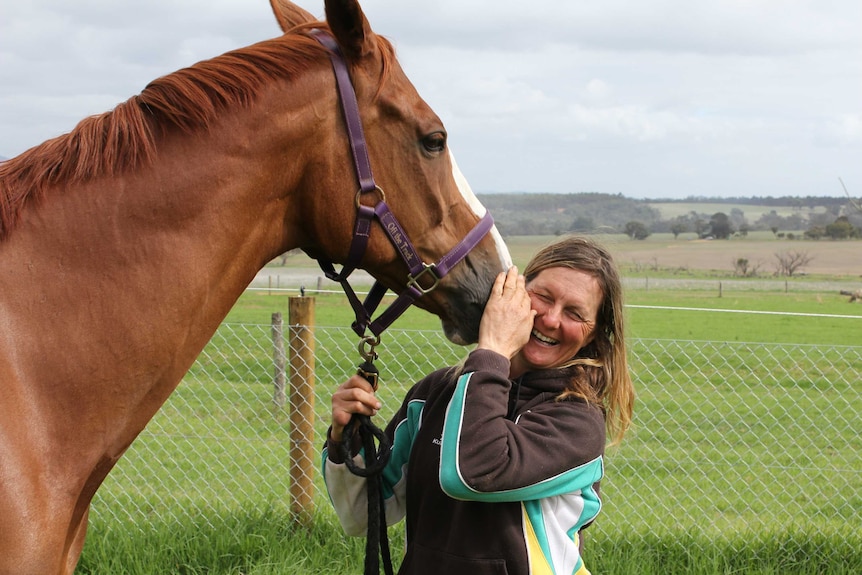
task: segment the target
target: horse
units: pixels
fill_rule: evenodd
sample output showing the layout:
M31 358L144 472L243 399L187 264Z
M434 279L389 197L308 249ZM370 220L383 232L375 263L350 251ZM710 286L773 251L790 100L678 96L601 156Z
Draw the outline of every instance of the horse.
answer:
M360 197L329 53L309 30L322 30L333 37L348 66L377 182L374 195L382 195L423 259L433 261L447 253L485 214L453 160L442 121L417 93L398 63L391 43L374 33L356 0L325 0L325 22L286 0L270 0L283 34L196 64L152 81L138 94L105 113L82 120L71 132L37 145L0 165L0 575L72 574L83 548L91 499L111 469L178 384L239 296L266 263L294 247L339 264L348 259L357 209L375 198ZM448 338L460 344L476 341L481 313L495 276L512 263L499 235L494 228L416 305L439 316ZM393 243L376 224L368 233L366 250L358 265L395 291L408 285L407 268Z

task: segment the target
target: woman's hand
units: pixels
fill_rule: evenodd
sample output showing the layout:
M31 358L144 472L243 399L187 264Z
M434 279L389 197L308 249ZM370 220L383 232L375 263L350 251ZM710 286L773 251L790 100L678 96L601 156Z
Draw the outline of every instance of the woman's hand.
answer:
M361 414L371 416L376 415L377 411L381 408L381 404L375 395L371 384L365 379L358 375L354 375L341 385L333 394L331 401L332 406L330 439L341 442L344 428L348 425L353 414Z
M525 288L525 277L519 274L517 268L513 266L506 272L500 273L496 279L480 323L478 348L492 350L510 359L528 342L536 313L531 307L531 300Z

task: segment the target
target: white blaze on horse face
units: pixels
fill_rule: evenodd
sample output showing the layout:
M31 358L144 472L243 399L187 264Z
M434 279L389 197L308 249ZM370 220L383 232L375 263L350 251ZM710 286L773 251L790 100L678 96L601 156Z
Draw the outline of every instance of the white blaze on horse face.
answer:
M476 215L480 218L486 214L487 210L481 203L475 195L466 179L459 169L451 150L449 150L450 159L452 164L453 176L460 192ZM510 254L507 247L495 225L490 230L500 258L500 262L503 270L508 270L513 264Z

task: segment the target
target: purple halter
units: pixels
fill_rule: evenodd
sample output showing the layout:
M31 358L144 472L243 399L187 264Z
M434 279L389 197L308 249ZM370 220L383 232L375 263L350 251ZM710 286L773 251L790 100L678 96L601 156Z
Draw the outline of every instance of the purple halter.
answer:
M334 70L360 188L356 195L357 215L354 228L354 233L347 260L340 273L335 271L332 261L319 259L318 262L326 277L341 284L357 317L351 328L363 338L367 328L377 337L418 298L436 288L440 280L475 247L494 225L489 211L464 238L437 263L427 264L422 261L400 224L385 202L385 193L374 181L356 98L345 61L337 43L327 32L317 29L310 32L328 51ZM366 249L374 217L380 221L383 229L409 269L407 287L375 321L371 318L388 289L379 282L375 283L362 303L348 282L349 275L358 267ZM363 194L376 193L381 199L374 207L363 205L360 200ZM430 287L421 287L420 280L431 283Z

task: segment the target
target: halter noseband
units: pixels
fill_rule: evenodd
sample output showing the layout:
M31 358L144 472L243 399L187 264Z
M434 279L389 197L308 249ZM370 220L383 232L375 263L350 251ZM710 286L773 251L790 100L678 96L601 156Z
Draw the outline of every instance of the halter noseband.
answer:
M337 43L327 32L317 29L310 32L328 51L335 75L360 188L356 195L357 213L353 237L346 262L340 272L336 272L332 261L318 258L318 263L328 279L341 283L357 318L351 327L362 338L367 328L377 337L393 322L418 298L436 288L442 278L474 248L493 226L493 219L488 211L470 232L448 253L436 263L428 264L422 261L404 230L385 202L385 193L374 181L356 97L344 58ZM366 249L374 218L379 220L383 229L409 269L407 285L392 304L375 320L370 319L388 289L377 280L362 303L348 282L349 275L358 267ZM373 207L361 204L362 195L376 193L380 199ZM420 286L420 280L426 284L430 281L430 287Z

